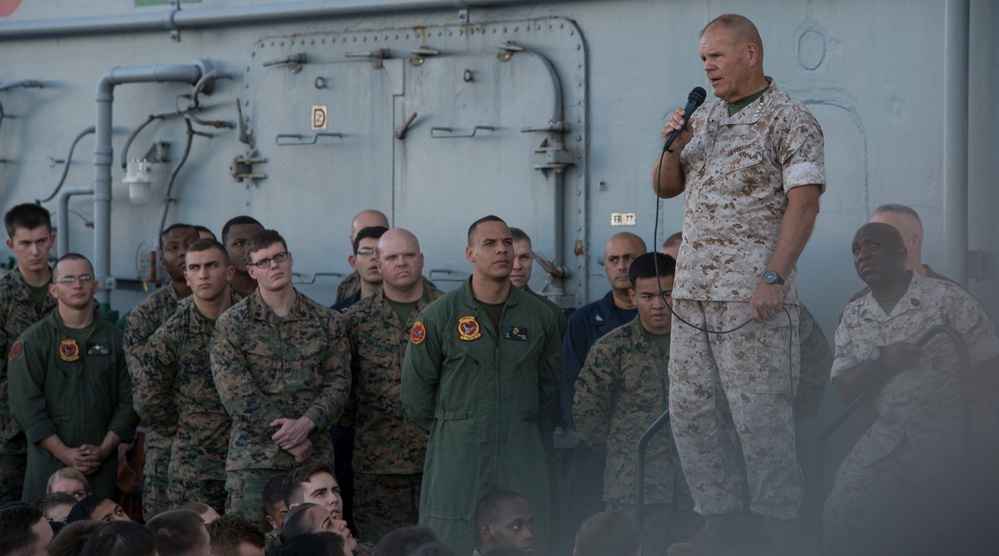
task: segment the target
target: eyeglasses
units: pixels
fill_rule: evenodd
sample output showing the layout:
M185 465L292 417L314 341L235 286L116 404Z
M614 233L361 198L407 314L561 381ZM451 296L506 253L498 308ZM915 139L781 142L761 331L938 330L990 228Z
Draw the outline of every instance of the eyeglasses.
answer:
M358 248L356 255L360 256L364 256L366 257L371 256L375 254L375 249L370 247Z
M259 261L250 264L260 269L266 269L270 267L272 262L280 264L289 258L290 253L286 252L281 252L276 254L272 257L263 259Z
M56 282L60 284L71 285L78 281L82 284L87 284L93 280L93 276L88 274L77 276L66 276L59 278Z

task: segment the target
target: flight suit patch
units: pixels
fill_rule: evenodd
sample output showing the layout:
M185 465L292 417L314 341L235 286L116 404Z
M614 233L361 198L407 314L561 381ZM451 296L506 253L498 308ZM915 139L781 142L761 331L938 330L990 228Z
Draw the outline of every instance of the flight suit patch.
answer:
M504 326L502 329L503 338L508 340L525 341L529 341L529 332L527 328L516 326Z
M422 322L416 322L412 328L411 333L411 340L413 344L420 344L426 337L426 331L425 327Z
M20 340L16 340L12 346L9 351L8 357L12 360L17 358L21 354L22 350L22 345Z
M79 360L80 356L80 349L75 339L69 338L61 340L59 347L59 356L63 361L72 362Z
M87 343L86 346L87 349L86 352L87 355L110 355L111 349L111 343Z
M482 336L480 326L475 317L475 316L470 315L459 318L458 325L459 339L465 341L470 341L478 339Z

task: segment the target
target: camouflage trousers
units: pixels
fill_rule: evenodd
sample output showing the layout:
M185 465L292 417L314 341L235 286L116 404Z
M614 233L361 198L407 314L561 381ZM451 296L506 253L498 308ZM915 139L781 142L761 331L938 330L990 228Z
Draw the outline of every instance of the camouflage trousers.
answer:
M0 439L0 504L21 501L24 478L27 468L26 441L24 433L20 433L11 440Z
M225 507L225 513L235 515L248 521L263 531L268 530L269 525L266 519L266 512L263 501L263 491L268 481L279 475L287 473L287 470L275 469L249 469L245 470L228 470L225 485L227 496Z
M355 499L354 518L360 530L360 539L364 542L376 543L386 534L398 528L418 524L422 474L398 475L363 473L355 473Z
M143 469L145 479L142 498L143 516L147 522L154 516L170 509L168 492L169 480L169 464L173 438L148 430L144 442L145 461Z
M751 511L770 518L796 519L803 497L803 485L796 459L793 402L799 368L798 309L792 305L763 324L751 323L731 333L708 334L674 319L669 364L671 425L680 460L698 513L708 516L743 510L742 493L748 487ZM741 302L706 302L674 299L674 310L685 320L699 327L714 331L731 330L749 319L749 304Z
M227 496L224 480L186 480L171 476L168 487L169 508L174 509L188 502L195 501L204 503L215 509L220 515L224 514Z

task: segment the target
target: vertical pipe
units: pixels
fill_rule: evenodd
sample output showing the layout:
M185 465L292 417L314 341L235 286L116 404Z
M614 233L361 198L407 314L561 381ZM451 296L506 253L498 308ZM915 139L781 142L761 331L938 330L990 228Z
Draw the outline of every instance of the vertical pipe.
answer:
M97 114L95 128L95 144L94 159L95 169L94 192L94 254L93 264L95 275L99 288L96 298L99 306L107 307L110 302L111 279L110 264L110 214L111 192L111 167L113 154L112 139L112 111L114 82L110 77L112 70L104 74L99 82L97 93Z
M112 136L112 111L114 87L119 84L150 82L185 82L194 85L211 67L207 61L199 61L198 64L186 65L159 64L154 66L125 68L113 67L106 71L99 80L96 93L97 111L95 128L94 237L95 245L93 263L96 280L100 287L96 299L102 310L109 309L110 291L113 285L110 269L111 234L112 162L113 157Z
M968 166L969 68L970 0L945 0L945 71L944 108L943 207L944 267L948 275L963 286L967 286L968 220Z
M86 185L62 189L57 200L57 252L60 258L69 253L69 211L68 206L70 197L80 195L90 195L94 193L94 189L92 185Z

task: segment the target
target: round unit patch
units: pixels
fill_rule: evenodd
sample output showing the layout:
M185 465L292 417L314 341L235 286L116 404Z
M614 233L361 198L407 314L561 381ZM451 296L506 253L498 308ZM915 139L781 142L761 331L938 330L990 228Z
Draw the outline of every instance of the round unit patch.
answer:
M15 359L21 354L22 350L22 345L20 340L16 340L10 349L8 355L9 359Z
M69 362L77 361L80 358L79 347L75 339L69 338L61 340L59 348L59 355L62 360Z
M422 322L416 322L411 330L411 340L413 344L420 344L426 337L426 331L425 327Z

